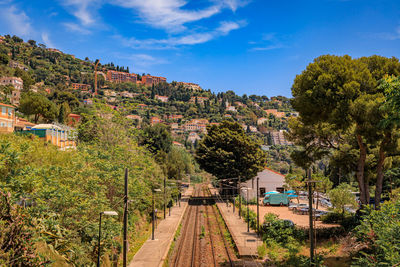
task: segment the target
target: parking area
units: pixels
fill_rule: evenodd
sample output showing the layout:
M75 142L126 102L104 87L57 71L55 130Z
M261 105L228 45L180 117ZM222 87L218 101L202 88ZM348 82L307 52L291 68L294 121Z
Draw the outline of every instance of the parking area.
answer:
M295 213L286 206L264 206L260 205L259 210L260 208L260 223L262 223L264 218L265 214L270 213L276 214L280 219L290 220L298 226L303 227L309 227L309 215L303 215ZM326 224L321 221L316 221L315 226L318 228L323 228L338 227L338 224ZM249 205L250 209L256 212L256 205ZM318 209L321 210L327 210L326 207L319 206ZM300 203L306 204L306 200L300 200ZM296 199L293 203L297 203Z

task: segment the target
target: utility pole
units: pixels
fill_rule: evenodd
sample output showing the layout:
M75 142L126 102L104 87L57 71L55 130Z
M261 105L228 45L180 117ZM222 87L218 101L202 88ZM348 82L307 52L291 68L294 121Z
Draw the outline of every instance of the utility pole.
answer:
M163 207L164 215L164 219L166 219L166 178L164 175L164 203Z
M128 217L128 168L126 168L125 171L125 188L124 205L123 232L123 267L126 267L127 265L127 260L128 242L127 237Z
M259 234L259 177L257 177L256 188L257 186L256 190L258 191L256 191L257 205L257 234Z
M239 212L239 218L241 218L241 187L240 189L241 183L241 178L239 174L238 184L237 188L238 187L239 204L239 209L238 214Z
M97 95L97 67L100 61L101 60L97 59L96 62L94 69L95 71L95 85L94 83L95 89L95 93L93 94Z
M309 208L309 214L310 238L310 266L313 266L314 264L314 240L313 217L313 208L312 204L313 204L312 184L311 174L311 168L307 169L308 183L308 188Z

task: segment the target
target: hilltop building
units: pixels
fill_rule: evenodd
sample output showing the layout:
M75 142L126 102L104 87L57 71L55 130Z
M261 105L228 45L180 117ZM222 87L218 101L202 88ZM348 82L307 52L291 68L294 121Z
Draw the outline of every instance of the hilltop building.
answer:
M76 83L72 83L72 88L75 90L87 91L91 89L91 85L87 84Z
M137 75L133 73L120 72L118 71L108 70L106 76L108 81L117 83L128 82L136 83L137 81Z
M0 85L11 85L15 88L14 89L11 94L10 100L13 105L19 105L20 99L21 90L23 89L23 81L21 78L17 77L1 77L0 80Z
M141 83L145 85L146 86L150 86L158 84L164 82L165 82L168 80L164 77L160 77L149 75L144 75L143 74Z
M16 61L12 61L12 59L9 63L9 67L14 68L18 68L25 71L28 71L28 69L25 65L20 63Z

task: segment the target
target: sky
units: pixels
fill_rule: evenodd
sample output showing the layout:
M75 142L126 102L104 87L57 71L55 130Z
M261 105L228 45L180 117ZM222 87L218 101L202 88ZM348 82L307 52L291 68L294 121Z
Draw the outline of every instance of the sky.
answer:
M281 95L290 97L294 78L304 70L313 59L323 54L348 55L355 57L375 55L400 57L400 0L192 0L36 0L32 1L0 0L0 34L17 35L26 41L31 39L80 58L99 59L104 64L111 62L120 66L128 66L131 72L166 77L168 81L196 82L204 89L210 89L215 92L234 90L238 95L253 94L271 96Z

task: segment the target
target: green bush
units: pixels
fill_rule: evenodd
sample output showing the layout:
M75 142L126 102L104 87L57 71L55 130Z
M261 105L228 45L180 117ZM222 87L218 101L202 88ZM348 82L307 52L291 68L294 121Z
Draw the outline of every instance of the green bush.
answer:
M374 210L370 207L366 207L366 215L364 215L360 225L356 227L354 232L359 242L362 242L366 248L360 252L354 262L355 266L394 266L400 262L400 199L389 202L385 202L381 207L381 210Z
M263 240L273 239L274 240L281 245L286 248L295 241L298 242L304 241L306 237L303 231L297 228L289 222L284 220L280 220L275 214L269 213L264 216L264 224L260 227L260 231L262 235Z

